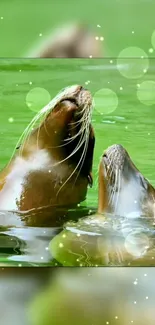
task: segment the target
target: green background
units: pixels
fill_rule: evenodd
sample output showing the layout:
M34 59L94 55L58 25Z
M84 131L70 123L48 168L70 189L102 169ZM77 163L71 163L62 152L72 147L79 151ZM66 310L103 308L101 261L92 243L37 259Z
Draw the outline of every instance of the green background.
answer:
M126 47L135 45L142 48L147 52L151 46L151 36L155 28L154 20L155 4L154 0L97 0L93 1L73 0L38 0L0 0L0 17L4 17L0 21L0 41L1 39L0 54L1 57L24 57L40 40L39 34L42 33L42 39L55 28L66 23L77 21L82 21L89 24L97 35L95 36L104 36L105 40L103 44L105 56L117 56L122 49ZM97 28L98 23L102 28Z

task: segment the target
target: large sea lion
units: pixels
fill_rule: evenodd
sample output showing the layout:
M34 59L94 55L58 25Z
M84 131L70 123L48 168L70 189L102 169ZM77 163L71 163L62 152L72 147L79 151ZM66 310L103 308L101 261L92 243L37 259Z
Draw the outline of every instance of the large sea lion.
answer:
M23 141L17 149L15 154L9 163L0 174L0 210L7 211L19 212L19 219L25 222L26 225L45 225L48 219L48 225L55 225L55 220L59 221L59 217L64 216L67 207L75 206L86 198L88 184L92 185L92 166L95 137L91 124L92 100L90 92L82 87L77 85L66 88L55 97L46 107L42 109L32 121L24 133L22 139ZM35 122L41 119L40 125L34 129ZM59 212L55 212L57 208L62 208Z
M109 266L120 265L155 266L155 237L154 220L155 212L154 208L155 196L155 190L149 182L140 172L133 163L127 151L120 145L113 145L105 151L101 160L99 168L99 195L98 210L96 214L89 217L88 216L80 220L76 223L72 222L67 223L63 232L58 235L51 241L50 248L52 255L61 263L67 266L78 266L111 265Z

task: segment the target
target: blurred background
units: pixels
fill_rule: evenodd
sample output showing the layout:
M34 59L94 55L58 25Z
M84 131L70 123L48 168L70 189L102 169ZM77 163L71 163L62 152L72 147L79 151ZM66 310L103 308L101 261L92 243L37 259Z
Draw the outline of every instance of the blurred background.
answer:
M155 317L154 300L155 283L154 268L62 268L57 269L41 268L25 268L9 269L5 268L0 271L0 309L1 317L0 324L11 325L73 325L88 325L92 324L99 325L116 325L126 325L130 324L141 325L153 325Z
M151 45L151 37L155 28L154 21L155 4L154 0L95 0L89 1L77 0L59 0L55 1L49 0L1 0L0 5L0 41L1 39L0 54L1 57L13 57L42 56L43 54L48 57L49 52L47 50L53 42L51 56L66 56L84 56L88 57L92 55L93 57L104 56L117 56L122 49L129 46L137 46L143 48L147 53ZM74 51L64 49L64 45L60 50L58 42L60 40L63 45L67 43L68 37L71 45L78 44L78 49ZM80 35L79 31L79 24L84 24L85 26ZM81 50L81 46L85 46L85 51ZM59 27L61 29L56 32Z

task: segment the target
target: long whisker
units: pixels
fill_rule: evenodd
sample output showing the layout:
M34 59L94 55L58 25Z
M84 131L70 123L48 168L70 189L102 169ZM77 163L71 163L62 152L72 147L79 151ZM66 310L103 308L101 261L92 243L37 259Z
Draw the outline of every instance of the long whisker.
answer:
M117 194L115 202L114 211L114 215L116 215L117 205L118 205L118 201L120 190L120 170L116 169L116 184L115 182L117 190Z
M65 182L64 184L63 182L63 184L59 190L57 194L57 196L60 191L65 185L73 175L76 171L78 168L80 164L82 159L83 159L83 156L85 156L85 151L88 149L86 149L88 144L89 138L89 126L90 120L87 121L88 124L86 126L86 123L84 123L83 128L83 136L80 146L81 147L85 141L85 144L83 152L81 156L80 160L71 174ZM77 176L75 182L76 182L78 175Z
M69 86L62 90L44 107L37 113L28 125L22 134L18 142L17 143L12 155L9 162L9 164L14 155L16 151L16 148L20 146L23 139L27 138L30 130L33 128L37 121L41 118L43 119L45 115L49 113L55 106L58 102L63 100L69 97L73 99L76 93L76 85L73 86ZM22 148L19 154L22 152L23 148ZM75 90L73 90L74 88L75 86Z
M108 166L109 168L108 169L110 170L110 166L111 168L111 170L109 175L108 176L108 186L111 187L110 182L110 180L114 172L114 165L113 167L112 163L115 159L115 155L112 161L112 158L110 161L110 157L112 153L111 153L108 158L109 158L110 162L109 166ZM113 202L115 194L114 190L114 186L111 190L110 197L108 201L108 202L109 207L112 202ZM112 168L111 166L112 165Z
M111 204L113 206L114 204L114 211L115 209L115 200L116 194L117 182L117 178L118 172L116 168L115 177L115 182L113 188L113 196Z
M89 128L88 131L86 129L85 144L82 156L81 155L80 163L82 161L81 168L80 166L79 171L75 180L74 184L75 184L80 173L85 159L87 152L88 145L89 139ZM81 160L83 159L83 161Z
M60 191L65 185L73 175L77 169L80 163L80 161L76 166L72 173L70 175L60 188L57 194L58 195ZM83 136L83 140L81 141L80 148L83 144L85 139ZM76 151L80 149L78 147L78 149ZM80 160L81 162L81 159Z

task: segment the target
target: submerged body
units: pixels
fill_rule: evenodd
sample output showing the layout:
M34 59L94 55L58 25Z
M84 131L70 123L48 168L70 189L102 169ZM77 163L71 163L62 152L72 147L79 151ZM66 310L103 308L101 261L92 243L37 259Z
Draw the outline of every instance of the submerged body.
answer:
M42 218L46 218L45 213L48 209L48 218L52 219L56 212L52 206L57 207L73 206L84 200L86 196L88 184L92 184L92 174L91 176L92 167L94 144L94 133L90 123L92 102L91 96L89 92L80 86L74 86L66 88L55 100L53 107L47 111L44 118L38 127L27 133L23 141L17 150L16 154L0 174L0 210L11 210L21 212L28 212L32 211L32 215L37 215L37 208L40 217L42 208L44 210Z

